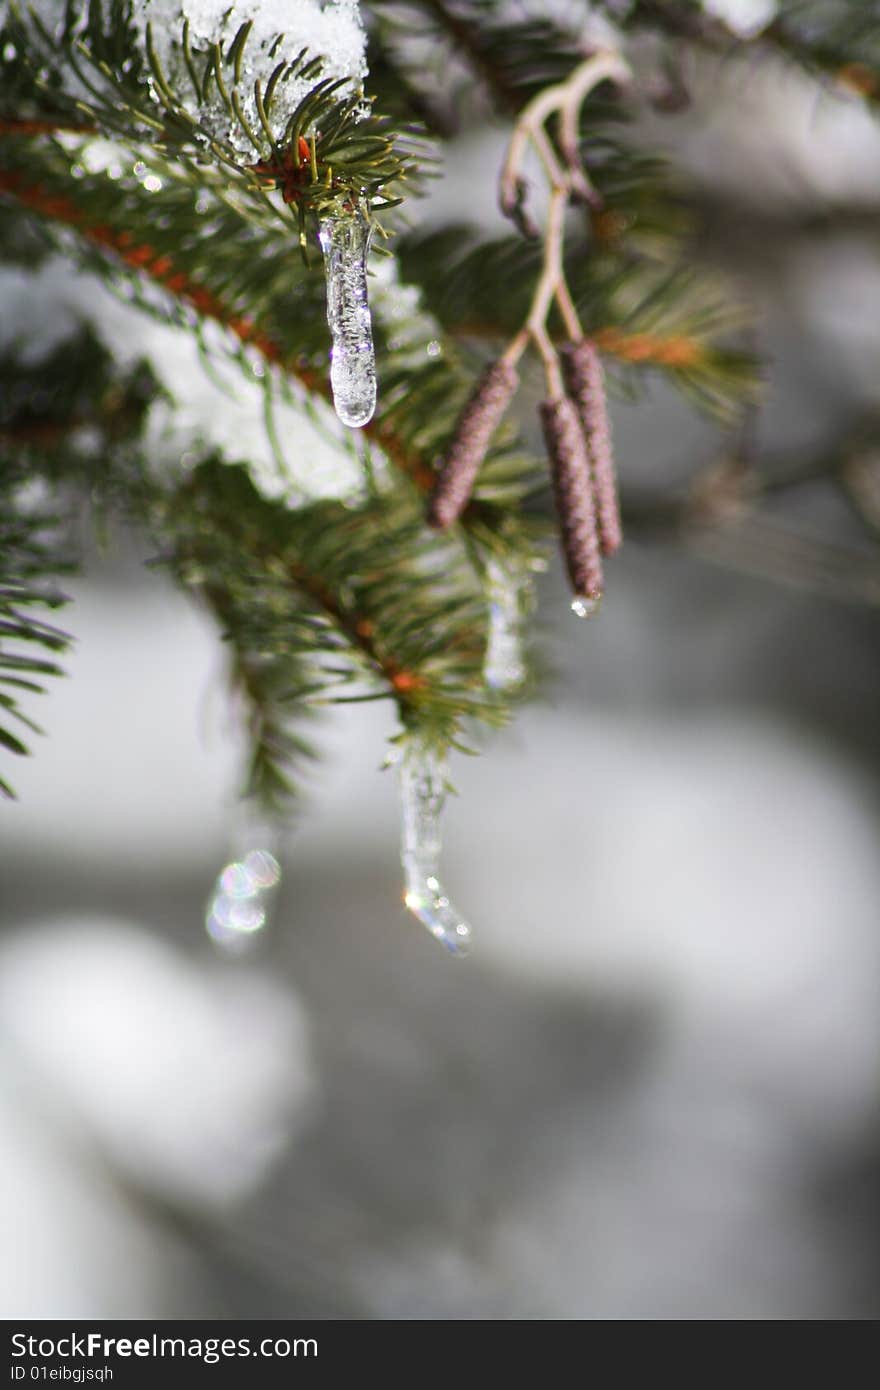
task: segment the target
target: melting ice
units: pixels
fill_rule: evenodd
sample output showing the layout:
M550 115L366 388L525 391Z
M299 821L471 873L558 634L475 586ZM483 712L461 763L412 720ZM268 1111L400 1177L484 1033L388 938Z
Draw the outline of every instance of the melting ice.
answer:
M376 371L367 283L367 260L372 228L363 207L343 207L321 220L319 232L324 259L327 291L327 316L332 338L331 361L331 383L336 413L344 424L354 427L363 426L372 418L376 402Z
M463 955L469 950L472 938L471 927L450 901L439 878L439 859L442 845L440 819L445 799L445 760L435 752L416 743L407 748L400 765L402 809L402 838L401 857L405 878L405 906L452 954Z

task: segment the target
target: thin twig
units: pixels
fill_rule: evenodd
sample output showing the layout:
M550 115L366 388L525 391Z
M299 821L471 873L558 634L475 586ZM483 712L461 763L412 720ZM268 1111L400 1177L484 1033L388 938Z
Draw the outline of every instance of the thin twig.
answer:
M632 73L621 55L611 50L603 50L583 61L565 81L541 91L528 103L515 124L499 179L499 201L504 214L522 219L523 166L529 147L536 151L551 189L543 244L543 263L526 321L510 343L503 356L513 367L531 341L543 361L550 399L558 399L563 393L558 359L546 324L554 299L559 307L567 333L574 342L584 335L565 277L563 262L565 214L573 198L592 200L596 198L578 151L578 135L582 106L589 92L606 79L627 85ZM553 115L559 118L559 143L565 164L560 162L544 127Z

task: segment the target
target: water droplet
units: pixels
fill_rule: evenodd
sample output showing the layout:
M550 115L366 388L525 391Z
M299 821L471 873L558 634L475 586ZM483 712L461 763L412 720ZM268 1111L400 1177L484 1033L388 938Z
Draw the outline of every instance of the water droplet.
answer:
M582 619L590 618L597 612L600 602L600 597L594 598L579 595L574 598L571 603L571 609L575 616Z
M376 401L376 371L367 283L366 266L372 227L363 207L341 206L320 221L320 241L324 257L327 292L327 316L332 338L331 365L331 384L336 412L342 422L351 427L362 427L373 417Z

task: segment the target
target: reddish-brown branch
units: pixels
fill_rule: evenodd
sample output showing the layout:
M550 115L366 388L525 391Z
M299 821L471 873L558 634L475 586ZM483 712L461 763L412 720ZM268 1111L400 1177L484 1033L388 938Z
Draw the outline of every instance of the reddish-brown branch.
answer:
M647 332L639 333L629 333L612 326L597 329L591 336L596 345L603 353L633 364L643 363L680 369L692 368L700 365L705 359L705 347L694 338L682 334L665 336Z
M299 564L291 565L290 572L294 583L324 610L344 633L350 642L361 650L375 670L392 688L399 699L407 702L428 686L424 677L401 667L394 659L383 653L375 639L375 626L370 619L344 610L329 587Z
M96 133L96 127L85 123L79 123L63 118L54 119L48 118L33 119L9 117L0 117L0 135L15 135L23 137L41 135L49 135L59 133L92 134Z
M604 355L629 363L653 365L682 369L698 367L706 361L706 347L697 339L684 334L666 335L647 332L632 333L610 325L596 329L590 336ZM451 333L460 338L495 340L503 338L504 334L495 324L467 319L456 325L448 326Z
M876 99L880 91L880 74L860 62L851 62L838 69L834 75L837 82L844 87L858 95L871 100Z
M16 426L10 429L0 430L0 447L21 446L47 450L55 447L83 422L79 417L66 422L50 421L29 421L24 425Z
M311 175L311 149L307 140L301 135L296 145L291 144L287 149L280 164L275 164L262 160L251 166L251 170L260 180L274 184L280 189L284 203L290 204L298 202Z

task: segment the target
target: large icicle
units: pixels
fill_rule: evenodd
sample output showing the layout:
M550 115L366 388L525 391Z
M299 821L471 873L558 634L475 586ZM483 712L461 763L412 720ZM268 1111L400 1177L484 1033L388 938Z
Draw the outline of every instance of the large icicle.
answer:
M439 862L442 845L440 819L445 799L446 764L441 755L419 743L414 743L407 747L399 767L402 803L402 838L401 857L405 878L405 904L412 914L453 954L464 955L470 949L472 929L447 897L439 876Z
M342 422L351 427L363 426L372 418L376 402L376 371L367 285L367 258L372 230L370 220L362 206L343 206L321 219L319 232L324 258L327 292L327 317L332 337L331 364L331 384L336 412Z

